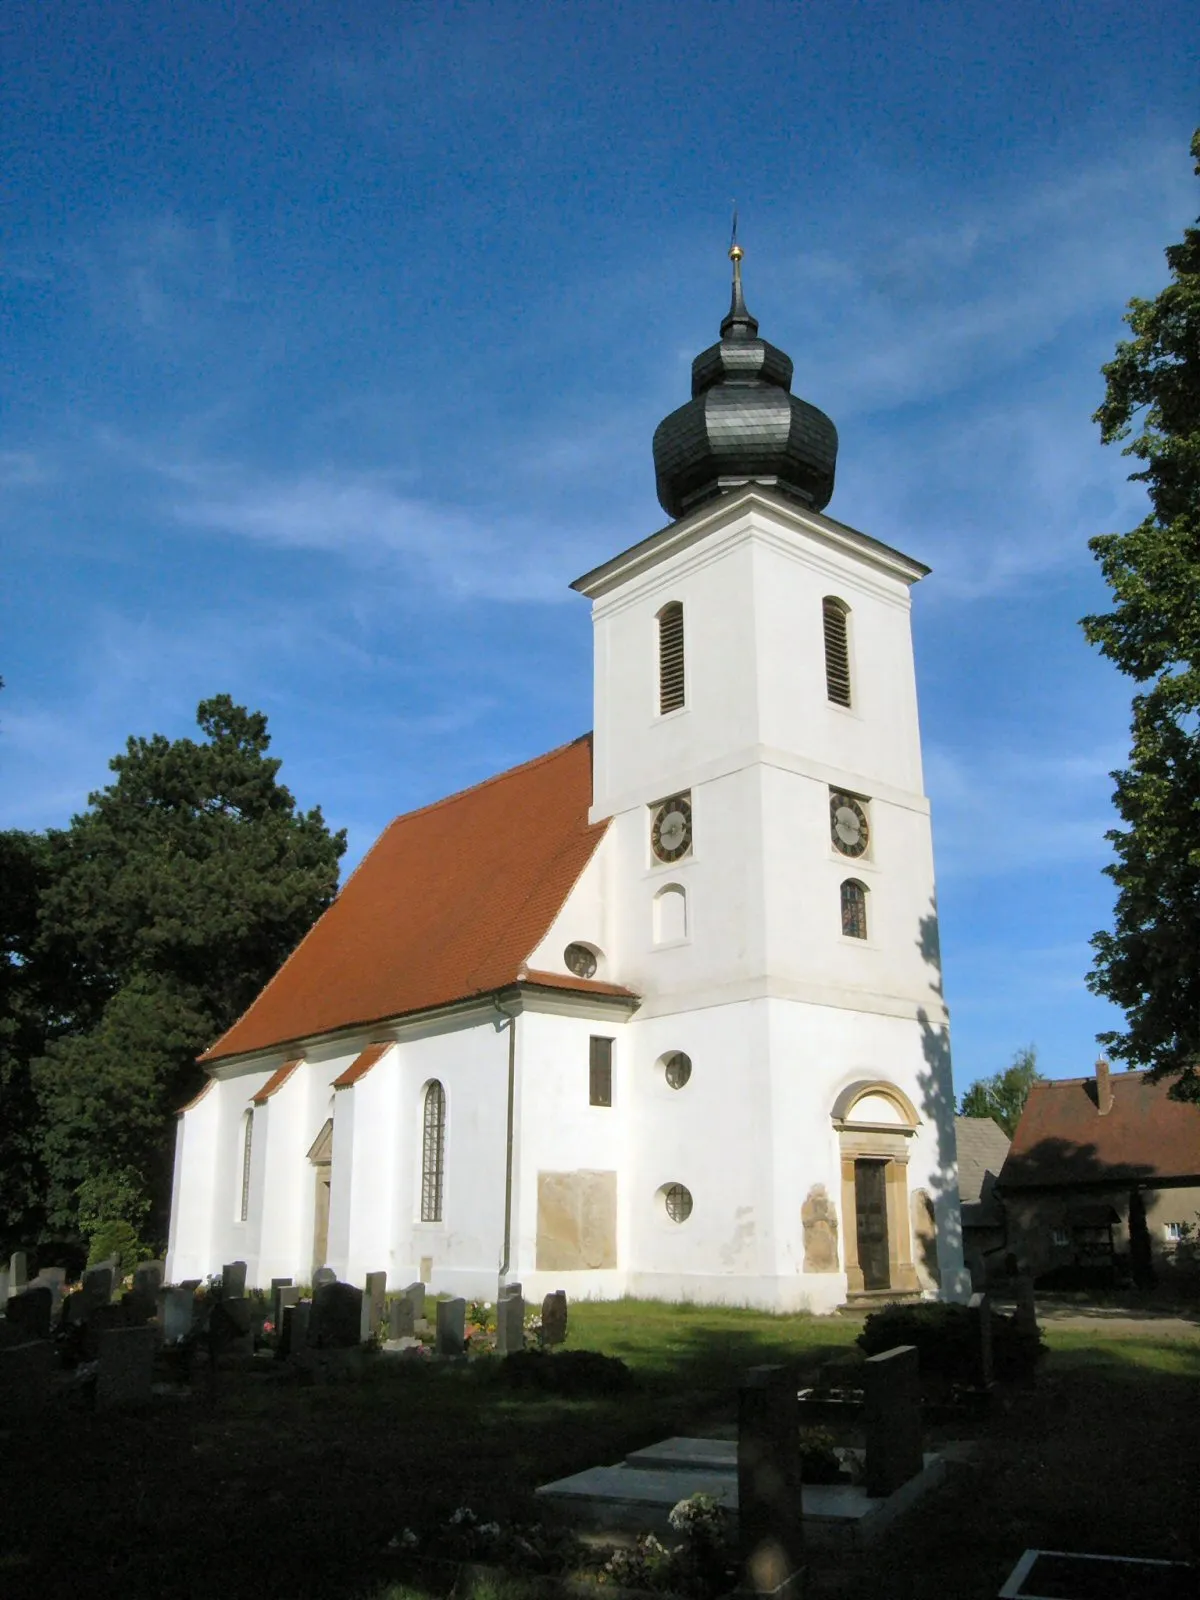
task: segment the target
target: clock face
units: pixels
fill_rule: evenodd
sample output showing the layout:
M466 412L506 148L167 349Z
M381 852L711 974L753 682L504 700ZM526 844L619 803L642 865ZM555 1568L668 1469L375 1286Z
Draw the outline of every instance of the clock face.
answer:
M657 808L653 819L651 841L654 855L660 862L674 862L690 850L692 838L691 805L688 795L680 795L665 801Z
M832 793L830 801L831 835L833 846L842 854L853 857L859 857L866 851L869 840L869 827L865 812L861 804L853 797L840 793Z

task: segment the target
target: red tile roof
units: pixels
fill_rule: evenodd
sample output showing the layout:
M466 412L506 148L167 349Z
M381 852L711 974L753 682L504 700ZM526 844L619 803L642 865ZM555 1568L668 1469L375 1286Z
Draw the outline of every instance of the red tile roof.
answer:
M341 893L241 1018L199 1059L210 1062L442 1005L513 984L548 929L608 826L590 823L592 737L588 736L391 823L343 887Z
M252 1098L252 1103L257 1106L265 1104L268 1099L278 1091L301 1063L303 1057L298 1057L285 1062L277 1069L262 1088Z
M561 989L579 993L592 994L636 1000L640 998L635 992L623 986L596 979L583 979L570 975L537 970L527 970L520 975L520 981L532 987L544 987Z
M370 1045L357 1055L353 1062L332 1082L334 1090L350 1087L366 1075L390 1047L390 1041Z
M1200 1105L1169 1099L1170 1079L1151 1084L1144 1073L1114 1071L1111 1075L1112 1109L1102 1116L1099 1111L1095 1078L1043 1082L1033 1086L998 1181L1001 1190L1123 1181L1200 1178Z

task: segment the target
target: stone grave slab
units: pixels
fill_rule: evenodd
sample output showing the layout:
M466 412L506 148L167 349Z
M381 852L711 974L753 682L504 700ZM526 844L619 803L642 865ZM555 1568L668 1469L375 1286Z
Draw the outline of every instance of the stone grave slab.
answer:
M390 1340L411 1339L415 1332L415 1321L411 1299L406 1295L401 1295L392 1299L388 1304L388 1331Z
M159 1318L164 1342L174 1344L187 1336L192 1330L195 1306L195 1294L190 1288L173 1287L160 1290L157 1298Z
M9 1293L13 1294L22 1290L27 1286L28 1278L27 1256L25 1251L16 1251L11 1254L9 1265Z
M2 1309L7 1300L9 1292L9 1285L10 1275L8 1266L0 1267L0 1309Z
M160 1259L139 1264L135 1269L133 1276L133 1289L137 1292L155 1297L162 1286L165 1275L165 1265Z
M915 1346L901 1345L870 1358L862 1364L864 1387L864 1424L866 1436L866 1486L869 1496L889 1496L923 1468L918 1351Z
M105 1263L85 1270L79 1294L80 1302L76 1309L76 1320L86 1320L95 1308L110 1305L112 1298L114 1277L113 1268Z
M308 1347L312 1301L299 1300L292 1304L285 1305L282 1314L277 1352L279 1359L286 1360L303 1355Z
M47 1340L35 1340L9 1346L0 1346L0 1426L10 1418L35 1414L43 1408L49 1399L52 1381L53 1349Z
M246 1294L247 1265L243 1260L223 1264L221 1275L221 1299L242 1299Z
M1025 1551L999 1592L999 1600L1098 1600L1121 1600L1136 1595L1139 1600L1192 1600L1200 1586L1200 1570L1190 1564L1164 1560L1033 1549Z
M525 1304L520 1294L506 1293L497 1304L497 1316L496 1350L498 1354L508 1354L523 1350L525 1342L524 1327Z
M568 1313L567 1297L565 1291L558 1290L544 1296L542 1310L542 1342L547 1348L563 1344L567 1335Z
M465 1347L465 1325L466 1301L460 1298L437 1302L437 1319L436 1350L438 1355L455 1356L463 1354Z
M345 1349L357 1347L361 1342L363 1291L353 1286L335 1281L323 1284L314 1290L309 1327L309 1343L315 1349Z
M386 1272L374 1272L366 1275L362 1307L362 1322L359 1338L364 1342L372 1336L386 1331L383 1327L385 1320Z
M281 1333L285 1307L296 1305L300 1301L301 1295L300 1288L289 1283L277 1283L273 1286L272 1305L272 1320L277 1339Z
M6 1308L6 1317L9 1334L18 1333L25 1339L49 1340L51 1325L52 1292L49 1287L40 1286L23 1289L9 1298Z
M419 1281L409 1285L403 1292L411 1304L414 1321L426 1317L426 1285Z
M101 1410L146 1404L150 1401L156 1343L155 1331L152 1327L104 1329L99 1335L96 1392L96 1409Z

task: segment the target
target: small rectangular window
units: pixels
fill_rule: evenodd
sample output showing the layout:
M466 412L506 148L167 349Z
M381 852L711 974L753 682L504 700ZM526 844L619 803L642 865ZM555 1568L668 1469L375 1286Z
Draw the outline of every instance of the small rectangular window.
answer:
M1164 1223L1164 1236L1167 1241L1173 1243L1181 1243L1186 1237L1184 1223L1176 1221Z
M1060 1227L1056 1227L1051 1230L1051 1234L1052 1244L1058 1248L1067 1248L1070 1244L1070 1236L1067 1229Z
M684 648L684 627L683 608L681 602L670 602L659 614L659 710L661 714L682 708L685 702Z
M592 1037L590 1041L590 1068L589 1101L591 1106L612 1107L612 1058L613 1042L612 1038Z

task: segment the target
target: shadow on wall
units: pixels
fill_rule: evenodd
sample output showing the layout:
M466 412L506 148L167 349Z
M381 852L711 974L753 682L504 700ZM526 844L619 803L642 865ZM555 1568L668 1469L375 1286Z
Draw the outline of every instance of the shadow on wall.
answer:
M918 1009L925 1069L918 1074L922 1117L937 1130L936 1165L924 1203L917 1195L914 1208L924 1204L932 1214L932 1227L920 1228L914 1215L914 1258L923 1277L941 1287L942 1294L953 1298L970 1289L964 1268L960 1282L945 1281L944 1262L962 1260L963 1241L954 1124L955 1103L947 1023L933 1019L924 1007ZM941 1007L943 988L936 904L931 900L929 913L920 918L917 945L930 973L930 987Z

